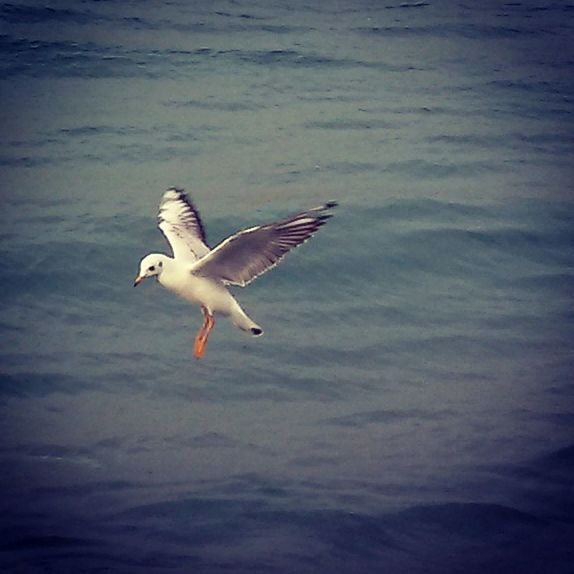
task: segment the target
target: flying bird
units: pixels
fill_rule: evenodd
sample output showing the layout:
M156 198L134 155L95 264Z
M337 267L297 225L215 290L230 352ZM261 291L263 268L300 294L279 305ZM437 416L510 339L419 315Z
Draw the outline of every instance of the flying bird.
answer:
M172 256L156 253L149 254L142 259L134 287L140 284L145 278L154 277L163 286L188 301L201 307L204 321L194 341L194 356L199 359L204 355L209 335L215 324L215 313L226 316L240 329L254 336L263 335L263 329L248 316L227 288L228 285L246 286L259 276L278 264L290 250L306 241L332 216L328 210L336 206L337 202L331 202L273 223L247 228L229 237L212 249L208 246L205 230L198 211L182 188L170 188L163 195L159 209L158 226L170 245Z

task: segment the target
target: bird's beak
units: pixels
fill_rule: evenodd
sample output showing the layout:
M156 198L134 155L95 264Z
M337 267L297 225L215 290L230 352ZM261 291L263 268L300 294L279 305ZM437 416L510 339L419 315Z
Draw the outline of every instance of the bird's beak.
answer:
M145 276L137 276L134 282L134 287L138 286L145 278Z

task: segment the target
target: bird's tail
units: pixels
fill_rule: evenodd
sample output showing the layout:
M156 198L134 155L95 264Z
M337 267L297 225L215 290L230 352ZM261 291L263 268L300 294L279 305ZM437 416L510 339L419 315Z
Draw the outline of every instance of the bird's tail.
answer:
M250 318L247 315L241 308L238 304L231 315L231 319L234 324L240 329L244 331L249 333L254 336L259 336L263 334L263 329Z

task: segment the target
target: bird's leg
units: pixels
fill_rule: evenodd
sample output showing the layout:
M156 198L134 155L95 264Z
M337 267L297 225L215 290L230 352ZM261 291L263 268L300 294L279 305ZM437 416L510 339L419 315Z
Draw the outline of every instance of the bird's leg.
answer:
M215 324L215 320L212 314L208 310L208 309L202 306L202 312L204 316L204 321L202 326L195 339L194 348L194 356L198 359L202 358L205 352L208 337Z
M206 308L202 306L201 309L203 314L204 320L202 325L198 333L195 338L194 347L194 356L199 359L203 356L204 352L206 336L206 330L208 326L208 313Z

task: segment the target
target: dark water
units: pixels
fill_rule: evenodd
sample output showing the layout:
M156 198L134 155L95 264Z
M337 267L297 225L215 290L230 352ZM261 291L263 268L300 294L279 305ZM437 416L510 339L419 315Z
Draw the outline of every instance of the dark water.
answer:
M573 370L574 212L572 204L574 129L574 4L566 2L182 2L93 1L46 3L32 1L0 4L2 262L0 418L0 567L10 573L452 573L573 573L574 556L574 393ZM189 188L202 211L212 245L233 231L336 198L341 204L334 219L311 241L237 297L267 334L252 340L221 319L204 360L197 363L190 351L201 313L152 284L131 289L140 256L165 248L154 221L161 192L172 184Z

